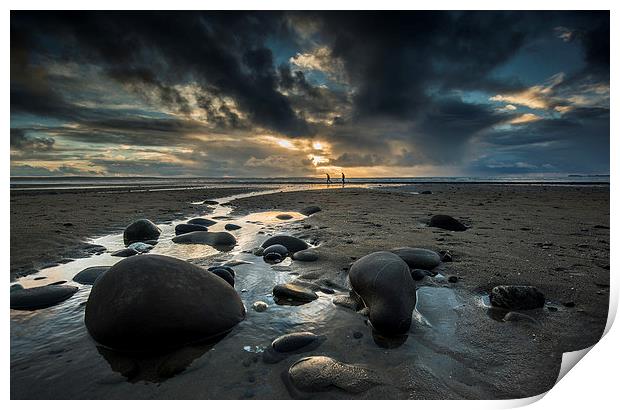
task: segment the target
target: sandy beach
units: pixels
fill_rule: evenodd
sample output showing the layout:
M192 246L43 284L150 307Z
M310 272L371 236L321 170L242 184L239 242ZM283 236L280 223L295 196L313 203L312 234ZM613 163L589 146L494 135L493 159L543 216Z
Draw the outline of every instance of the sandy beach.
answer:
M59 351L46 343L27 359L20 354L25 342L18 336L43 318L35 313L12 314L12 398L112 398L400 398L519 398L539 394L551 388L557 377L563 352L583 349L595 343L602 334L606 322L609 291L609 188L605 186L571 186L438 184L422 186L387 187L380 189L338 188L256 195L232 201L230 217L244 222L245 216L268 211L293 212L314 204L323 210L306 218L261 225L257 238L284 232L316 245L319 261L269 266L250 253L252 242L239 244L237 254L220 253L189 259L201 267L243 256L250 264L236 266L238 289L249 315L231 334L212 348L183 353L181 373L157 383L146 381L127 383L122 362L98 352L82 326L82 305L75 306L73 330L79 334ZM79 247L83 237L117 231L136 217L148 217L159 223L201 214L208 217L213 208L190 202L248 192L252 188L134 193L75 192L52 195L16 195L12 196L11 265L16 271L30 260L35 267ZM333 303L334 294L325 293L316 301L298 307L275 305L270 294L272 284L291 282L327 287L345 297L350 287L347 273L353 261L369 253L405 246L450 252L453 261L440 264L438 276L418 282L418 309L431 324L430 329L415 323L405 339L387 348L368 331L363 315ZM299 396L281 381L291 363L307 355L323 355L372 368L386 382L357 396L338 389ZM493 316L483 299L495 285L535 285L546 297L547 307L528 312L525 321L509 322ZM273 337L288 331L309 329L326 337L326 341L313 352L295 354L274 365L260 361L261 346L268 345ZM427 226L430 216L441 213L452 215L470 227L465 232L453 232ZM50 360L68 360L72 376L63 376L64 370L48 364L43 375L35 370ZM35 229L27 223L45 208L47 230ZM270 308L262 314L250 309L253 298L266 301ZM200 387L221 376L239 385L221 384L208 390ZM54 383L35 383L39 377L53 377L62 388L50 388ZM79 381L88 374L95 376L88 382ZM82 299L88 296L88 289L81 289ZM249 336L253 326L262 330ZM433 194L416 194L427 189Z

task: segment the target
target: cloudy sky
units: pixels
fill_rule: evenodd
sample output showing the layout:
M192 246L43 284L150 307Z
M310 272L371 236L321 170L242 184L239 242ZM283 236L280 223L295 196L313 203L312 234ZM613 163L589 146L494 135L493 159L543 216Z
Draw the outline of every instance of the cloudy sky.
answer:
M302 12L225 12L123 13L11 12L11 175L136 175L163 176L318 176L324 172L344 172L349 176L477 176L588 173L609 173L609 12Z

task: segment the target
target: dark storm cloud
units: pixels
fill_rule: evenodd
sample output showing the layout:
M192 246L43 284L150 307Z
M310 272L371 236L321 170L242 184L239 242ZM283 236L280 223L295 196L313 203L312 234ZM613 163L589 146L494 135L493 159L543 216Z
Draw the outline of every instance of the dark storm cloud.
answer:
M197 144L195 136L226 135L244 144L255 135L269 133L280 136L325 139L333 148L330 165L346 167L368 166L467 165L469 154L480 141L505 156L495 160L488 152L470 168L490 166L522 171L534 165L523 160L530 148L535 156L541 152L538 143L561 144L566 150L582 148L593 131L601 143L590 152L602 152L609 126L608 101L604 97L609 75L609 12L35 12L11 12L11 115L57 120L51 125L38 120L35 134L10 139L15 150L55 150L60 137L71 142L150 147L191 147L199 150L210 143ZM500 103L489 101L489 96L525 93L536 85L517 75L502 77L497 70L510 65L519 52L540 37L581 48L583 67L565 78L545 95L565 111L536 112L537 121L516 122L526 109L500 110ZM254 154L231 146L226 153L214 144L210 147L231 161L194 158L197 172L232 174L243 165L265 173L281 171L282 165L312 173L311 164L285 160L285 155ZM172 175L192 169L190 163L158 164L139 159L132 165L101 159L98 165L108 169L144 170ZM87 79L84 73L59 74L57 63L92 68L97 74ZM116 104L106 104L84 90L89 81L102 88L99 93ZM133 97L144 103L137 108L125 108L136 106ZM537 60L526 68L536 70ZM550 165L541 158L537 166ZM553 158L553 150L542 151ZM312 56L318 46L323 52Z
M26 131L22 129L11 128L10 133L10 148L25 151L48 151L52 149L55 142L53 138L45 136L31 136L27 135Z

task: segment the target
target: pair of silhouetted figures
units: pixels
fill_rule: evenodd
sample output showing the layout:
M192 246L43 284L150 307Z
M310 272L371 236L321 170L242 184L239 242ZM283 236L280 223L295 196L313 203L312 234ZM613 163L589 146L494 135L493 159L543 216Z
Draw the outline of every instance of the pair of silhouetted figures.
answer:
M331 182L332 182L329 174L327 172L326 174L327 180L327 184L331 184ZM345 183L345 174L343 173L341 173L342 184L344 185Z

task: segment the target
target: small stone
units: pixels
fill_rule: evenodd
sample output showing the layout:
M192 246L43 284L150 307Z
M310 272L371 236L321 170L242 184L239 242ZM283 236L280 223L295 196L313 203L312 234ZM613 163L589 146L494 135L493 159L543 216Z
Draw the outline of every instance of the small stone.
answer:
M563 305L566 307L571 308L575 307L575 302L573 301L566 301L568 302L563 302Z
M134 249L129 248L126 248L119 250L112 253L111 256L120 257L127 257L137 255L139 252Z
M300 213L304 215L309 216L313 214L321 211L321 208L315 205L311 206L308 206L299 211L301 212Z
M297 332L284 335L277 338L272 342L272 348L276 351L282 353L288 353L296 351L306 347L309 345L314 344L320 340L316 334L309 332Z
M459 278L456 276L452 275L448 277L448 282L453 283L454 283L458 282Z
M318 295L313 291L308 289L301 286L290 283L276 285L273 289L273 294L276 301L278 303L285 301L291 301L296 302L307 303L317 299Z
M210 205L218 205L219 203L218 201L212 200L207 200L203 201L203 204Z
M232 231L236 230L241 229L241 226L235 224L229 223L227 224L226 224L224 228L228 231Z
M468 228L459 221L452 217L448 215L434 215L431 219L429 225L430 226L452 231L464 231Z
M363 333L358 331L354 331L356 332L353 332L353 336L355 339L359 339L363 337Z
M299 251L294 253L292 257L293 261L294 260L305 262L311 262L315 261L319 259L319 256L317 252L313 249L307 249L305 250Z
M289 220L293 218L293 216L289 214L280 214L276 215L276 218L282 220Z
M257 312L263 312L267 310L268 308L268 304L262 301L257 301L253 303L252 308Z

